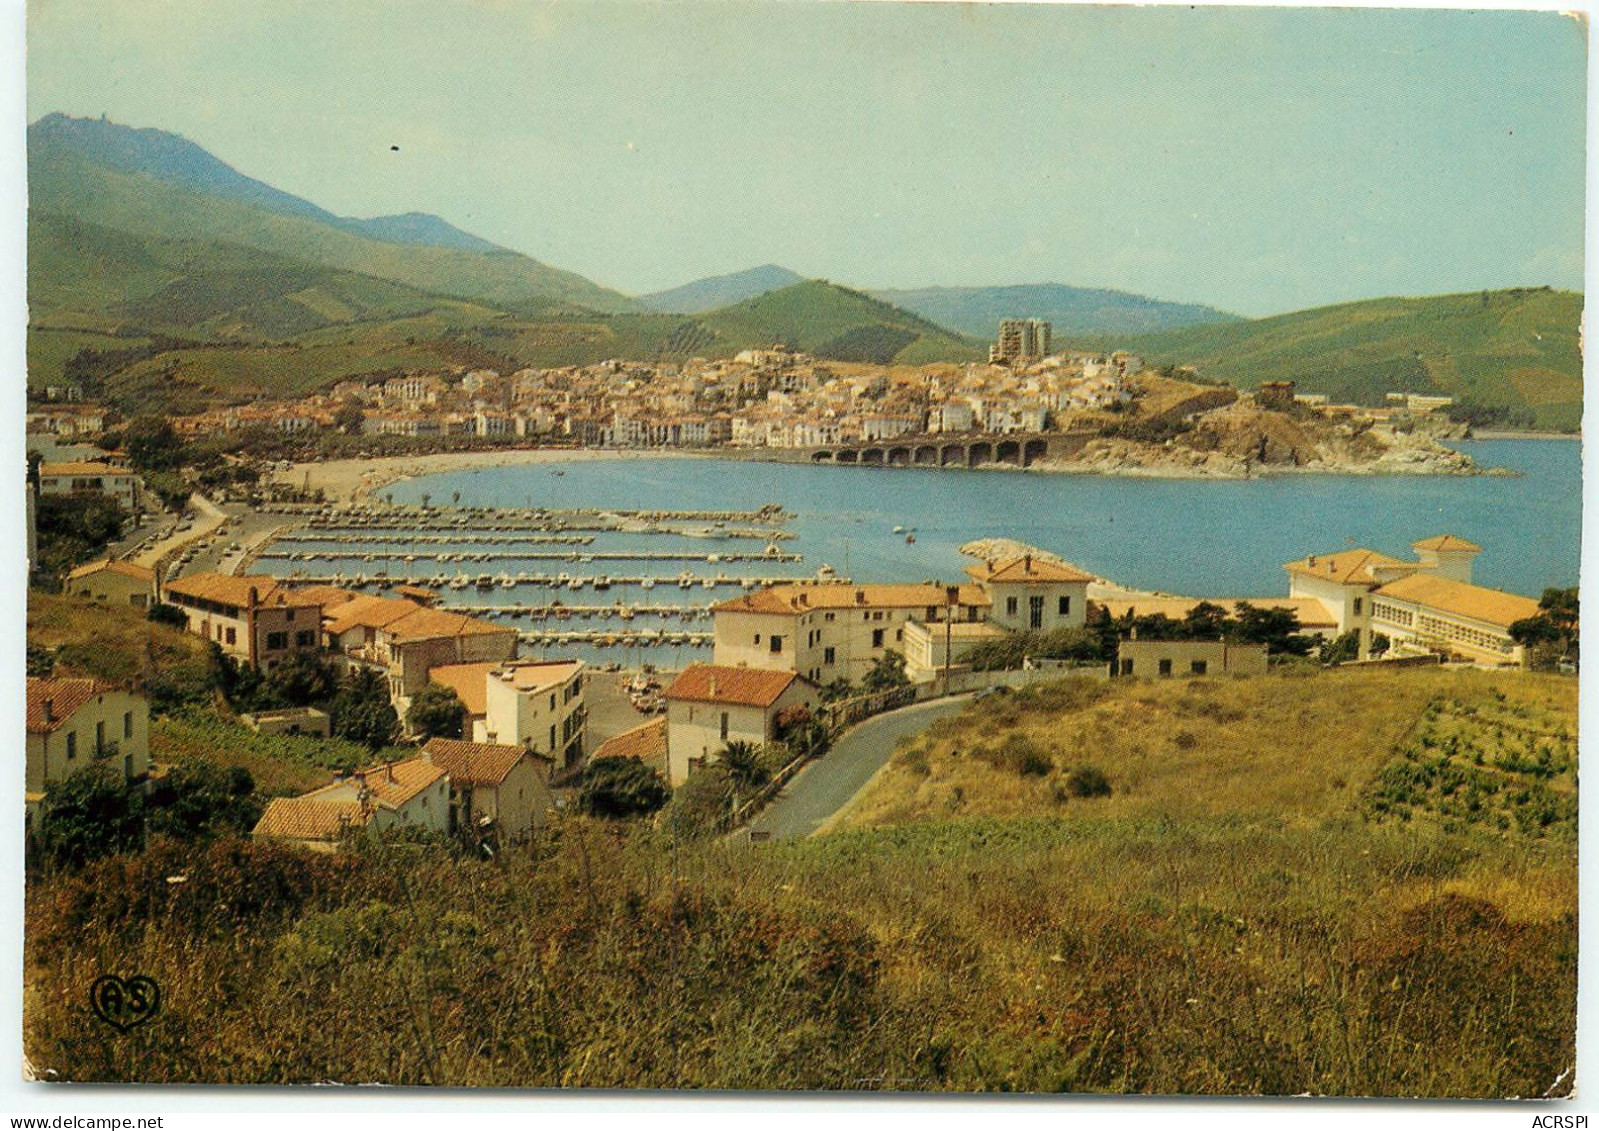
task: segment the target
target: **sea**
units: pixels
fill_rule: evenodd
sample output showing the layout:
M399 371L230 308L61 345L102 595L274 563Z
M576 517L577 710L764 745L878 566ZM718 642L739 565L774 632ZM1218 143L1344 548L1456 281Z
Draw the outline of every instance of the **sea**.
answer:
M959 546L983 538L1009 538L1051 551L1091 573L1129 587L1199 597L1271 596L1288 592L1283 562L1360 545L1409 560L1411 542L1440 533L1459 535L1485 547L1473 570L1476 583L1531 596L1578 583L1582 502L1580 442L1561 439L1506 439L1458 443L1482 467L1507 469L1516 475L1452 477L1282 475L1243 480L1155 479L991 470L839 467L693 458L595 460L457 471L396 482L379 492L399 503L501 507L598 510L751 511L773 502L794 516L781 527L795 536L775 546L800 562L727 561L728 555L760 553L762 540L706 539L707 524L670 524L685 534L601 532L583 552L678 552L685 561L564 563L506 560L460 566L417 560L405 573L579 574L659 577L651 588L627 585L573 592L529 585L439 590L445 607L560 602L575 609L633 606L633 618L571 624L573 629L705 635L709 617L683 611L734 597L756 577L814 577L820 571L862 582L960 580L970 560ZM618 653L617 645L522 649L668 667L710 657L704 643L667 641ZM281 559L262 559L259 569L282 574L297 566ZM394 549L399 533L373 543ZM654 605L677 610L658 617L647 611Z

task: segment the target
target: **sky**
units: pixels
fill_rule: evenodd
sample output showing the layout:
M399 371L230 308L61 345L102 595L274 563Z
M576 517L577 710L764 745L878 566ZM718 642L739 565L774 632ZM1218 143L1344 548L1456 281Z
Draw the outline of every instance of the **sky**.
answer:
M28 9L27 118L58 111L177 131L244 172L346 216L424 210L496 242L632 294L769 262L858 287L1051 283L1109 287L1257 315L1382 295L1582 283L1586 29L1552 12L1141 8L900 3L373 0L36 0Z

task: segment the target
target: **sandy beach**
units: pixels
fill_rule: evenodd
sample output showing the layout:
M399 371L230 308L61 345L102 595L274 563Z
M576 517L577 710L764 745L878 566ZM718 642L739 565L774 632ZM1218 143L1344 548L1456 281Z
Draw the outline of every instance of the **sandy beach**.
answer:
M288 471L274 472L271 481L321 491L332 501L359 501L387 485L413 477L456 471L515 465L531 465L595 460L680 458L702 458L695 453L653 450L647 451L591 449L512 449L492 451L450 452L423 455L297 463Z

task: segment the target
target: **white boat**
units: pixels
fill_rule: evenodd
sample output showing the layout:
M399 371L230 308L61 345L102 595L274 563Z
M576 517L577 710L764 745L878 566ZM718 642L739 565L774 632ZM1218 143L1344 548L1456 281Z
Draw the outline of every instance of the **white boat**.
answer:
M457 575L454 579L449 582L449 587L453 590L458 590L466 588L472 581L467 575Z
M713 589L716 585L716 579L709 577L707 577L702 580L702 587L706 589Z
M568 583L567 588L573 591L582 590L584 579L581 577L574 577Z
M647 590L653 589L656 583L656 579L653 577L644 577L640 583L641 588Z
M893 527L893 533L897 535L902 534L906 532L906 528L900 524Z
M502 589L511 589L516 586L517 581L508 575L502 574L499 579L499 584Z

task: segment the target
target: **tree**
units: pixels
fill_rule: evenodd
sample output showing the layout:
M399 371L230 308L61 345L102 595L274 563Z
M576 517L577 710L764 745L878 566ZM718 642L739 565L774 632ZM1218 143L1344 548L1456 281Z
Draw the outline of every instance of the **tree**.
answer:
M761 762L758 749L754 744L740 739L727 744L719 754L718 758L726 773L729 781L738 795L746 795L757 790L769 780L769 774Z
M1267 644L1268 654L1307 655L1315 643L1311 638L1297 633L1299 626L1297 616L1292 610L1279 607L1262 607L1239 602L1236 607L1236 625L1233 638L1240 642Z
M1358 659L1359 637L1359 630L1350 630L1329 641L1323 641L1319 648L1318 658L1321 663L1330 665L1350 662Z
M190 840L228 833L247 835L260 817L265 805L255 796L253 779L248 770L241 766L222 768L204 762L177 766L153 787L147 799L148 824L150 831Z
M332 704L333 728L336 735L364 744L374 752L395 740L399 724L397 713L390 702L384 678L373 668L358 668L352 672Z
M365 415L361 405L353 400L348 400L343 403L334 415L333 421L334 425L338 430L347 435L359 435L363 427Z
M299 652L286 657L275 666L267 676L258 699L276 706L300 707L327 702L337 691L337 676L331 665L313 652Z
M855 693L855 689L847 677L839 676L822 686L819 693L819 700L824 703L829 703L848 698Z
M1391 646L1391 639L1384 633L1373 633L1369 647L1369 652L1372 657L1379 657L1387 653Z
M147 617L149 621L182 630L186 630L188 621L187 615L182 609L170 604L156 602L149 606Z
M671 791L658 773L637 759L625 757L606 757L593 760L585 767L578 780L577 808L581 811L594 816L612 819L626 819L649 815L661 809L671 797Z
M862 682L863 689L868 692L887 690L908 685L909 681L905 671L905 656L901 653L890 648L874 661Z
M1230 619L1225 608L1212 602L1201 601L1190 609L1184 617L1182 623L1184 634L1187 638L1197 640L1220 640L1224 635Z
M165 417L150 415L133 417L127 426L125 440L130 464L142 471L157 471L174 469L182 464L183 443Z
M462 739L466 709L454 689L430 682L413 696L405 718L408 730L422 738L436 737Z
M50 789L43 803L38 837L41 850L58 863L75 867L100 857L135 848L142 842L144 823L143 797L137 790L130 789L108 762L84 768Z

